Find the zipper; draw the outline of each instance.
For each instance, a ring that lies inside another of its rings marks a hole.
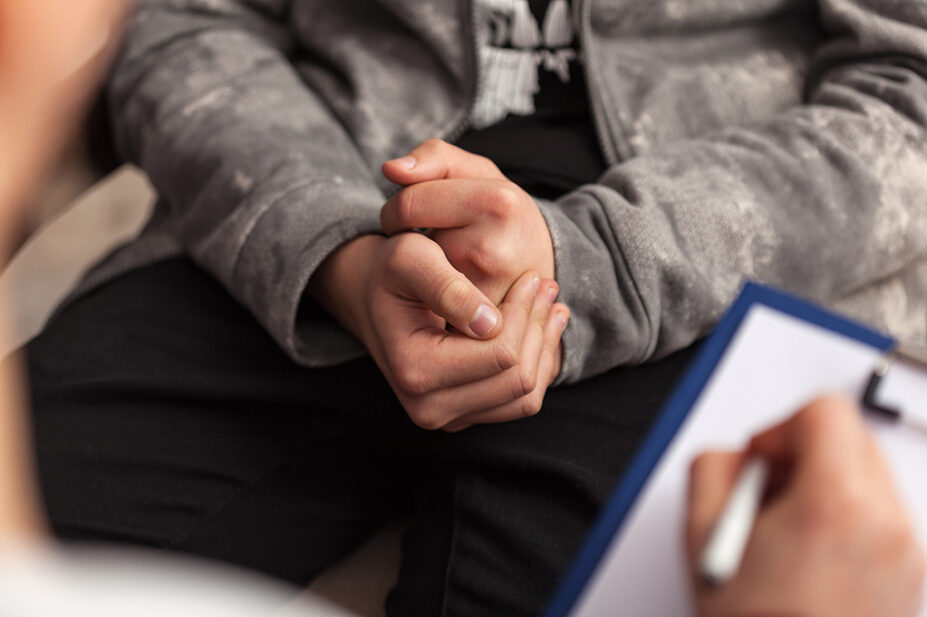
[[[588,43],[589,35],[588,31],[591,27],[591,0],[577,0],[578,4],[575,8],[575,12],[578,17],[577,29],[579,37],[580,53],[583,60],[582,66],[585,76],[588,103],[592,112],[594,127],[600,149],[609,167],[616,164],[622,159],[612,139],[606,139],[606,135],[610,135],[598,90],[593,82],[593,69],[592,55],[589,51]]]
[[[476,0],[465,0],[466,10],[469,18],[466,23],[470,27],[465,38],[470,47],[466,50],[472,64],[471,81],[468,104],[465,113],[459,122],[449,131],[445,135],[443,139],[450,143],[455,143],[469,129],[470,117],[474,109],[479,91],[480,79],[480,62],[477,35],[478,26],[477,19]]]
[[[578,17],[577,29],[581,56],[583,58],[582,69],[585,73],[586,91],[589,105],[592,111],[594,127],[599,147],[609,166],[617,164],[621,158],[614,143],[605,137],[608,133],[606,120],[600,101],[599,94],[593,83],[590,59],[587,42],[588,38],[587,30],[591,15],[591,0],[576,0],[577,4],[574,8],[574,12]],[[467,52],[472,64],[472,81],[469,100],[465,115],[461,119],[442,139],[453,144],[467,131],[470,125],[470,118],[474,109],[479,90],[481,76],[477,32],[479,26],[477,22],[476,0],[465,0],[467,7],[469,31],[465,37],[469,45]]]
[[[592,78],[591,55],[588,49],[588,31],[591,27],[591,0],[576,0],[577,4],[574,8],[574,12],[578,17],[577,31],[579,39],[580,53],[583,59],[582,68],[585,74],[586,90],[589,105],[592,112],[594,127],[599,147],[609,167],[623,159],[612,139],[605,139],[609,132],[599,93]],[[472,64],[470,95],[466,111],[461,120],[448,131],[442,139],[453,144],[467,131],[470,125],[470,118],[474,109],[479,90],[481,76],[477,34],[478,30],[476,0],[465,0],[469,31],[465,37],[469,45],[467,52]]]

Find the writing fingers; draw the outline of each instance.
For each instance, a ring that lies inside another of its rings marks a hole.
[[[784,422],[765,431],[751,440],[750,449],[752,453],[763,457],[781,468],[788,468],[793,479],[791,484],[815,486],[830,479],[845,476],[850,470],[868,466],[869,460],[876,455],[876,448],[864,424],[858,405],[841,397],[831,396],[817,399]]]
[[[687,498],[686,545],[690,563],[695,564],[711,531],[717,522],[737,481],[738,475],[747,459],[746,453],[742,452],[706,452],[695,458],[690,466]]]

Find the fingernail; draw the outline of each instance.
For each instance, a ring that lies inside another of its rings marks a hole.
[[[486,336],[491,332],[498,322],[498,314],[494,308],[482,303],[475,313],[469,325],[470,329],[478,336]]]
[[[414,168],[417,164],[417,160],[415,158],[406,156],[408,157],[404,157],[391,160],[390,163],[396,164],[404,169],[410,170]]]
[[[569,321],[569,315],[564,313],[557,314],[556,321],[557,325],[561,330],[565,330],[566,327]]]
[[[533,280],[533,293],[536,295],[538,292],[541,281],[540,277],[535,277]]]
[[[559,290],[557,287],[552,287],[548,290],[548,294],[547,301],[548,307],[551,307],[558,296]]]

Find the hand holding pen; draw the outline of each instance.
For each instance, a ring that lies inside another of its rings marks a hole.
[[[905,509],[894,488],[891,475],[855,404],[840,398],[825,398],[814,402],[787,421],[753,438],[746,451],[705,453],[692,463],[687,522],[687,547],[699,617],[787,616],[792,617],[915,617],[919,611],[925,567],[924,559]],[[729,551],[737,552],[738,518],[751,513],[750,484],[766,484],[740,559],[728,572]],[[706,567],[723,573],[720,580],[705,581]],[[724,531],[718,539],[718,526],[734,531]],[[712,557],[709,544],[719,545]]]

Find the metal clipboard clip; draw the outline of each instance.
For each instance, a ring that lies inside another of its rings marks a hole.
[[[916,417],[906,413],[904,409],[883,404],[879,400],[879,390],[881,385],[892,366],[899,362],[905,362],[927,370],[927,348],[902,343],[898,343],[881,356],[870,376],[862,398],[862,403],[865,409],[890,420],[902,423],[927,433],[927,420]]]

